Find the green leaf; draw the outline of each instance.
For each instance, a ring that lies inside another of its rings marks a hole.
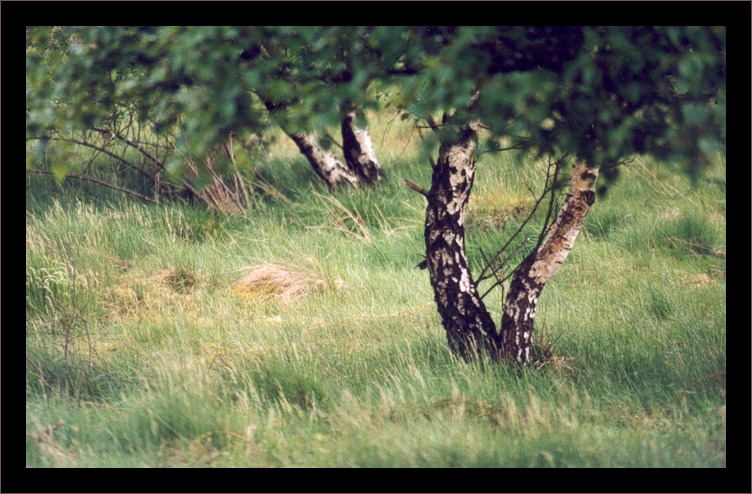
[[[711,160],[713,156],[717,149],[717,145],[716,141],[710,138],[705,137],[701,137],[698,142],[698,146],[707,159]]]
[[[182,160],[175,158],[170,157],[166,162],[165,167],[168,173],[174,177],[180,177],[185,169],[185,164]]]
[[[701,104],[686,104],[682,106],[682,112],[687,122],[691,124],[699,125],[703,124],[706,120],[709,114],[707,107]]]
[[[68,166],[62,162],[56,161],[51,164],[51,171],[57,182],[63,182],[68,172]]]

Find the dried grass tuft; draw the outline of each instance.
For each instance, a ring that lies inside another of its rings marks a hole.
[[[285,303],[293,302],[311,293],[319,293],[328,288],[328,283],[323,279],[305,270],[272,264],[261,264],[254,267],[235,284],[235,291],[246,297]]]
[[[467,223],[482,228],[498,228],[503,227],[507,222],[519,220],[527,215],[534,205],[535,201],[532,197],[523,197],[503,195],[478,195],[471,197],[467,208],[466,219]]]

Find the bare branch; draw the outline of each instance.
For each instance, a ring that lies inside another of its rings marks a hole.
[[[401,112],[399,109],[392,118],[388,121],[381,139],[380,147],[382,147],[384,143],[387,134],[392,124],[400,114]]]
[[[499,263],[499,268],[504,268],[507,264],[530,240],[530,238],[525,238],[519,246],[505,259]],[[488,279],[492,276],[490,274],[486,276],[479,276],[476,284]],[[489,266],[493,270],[493,264],[488,264],[483,267],[483,271],[480,273],[484,273]],[[495,263],[499,253],[494,257],[493,263],[494,261]],[[496,279],[500,278],[497,274]],[[501,283],[503,280],[498,281]]]
[[[602,169],[608,169],[615,168],[621,166],[625,166],[630,164],[636,160],[636,156],[631,156],[633,157],[629,158],[610,163],[600,167]]]
[[[554,169],[552,180],[550,201],[548,211],[539,235],[538,240],[536,245],[541,245],[544,239],[548,229],[555,203],[555,191],[553,190],[556,184],[561,166],[566,158],[566,155],[553,163]],[[551,162],[549,157],[549,166],[547,171],[546,184],[548,184],[548,180],[550,176]]]
[[[496,254],[492,260],[492,262],[496,262],[499,257],[507,248],[516,237],[520,234],[522,230],[532,218],[549,189],[547,185],[541,196],[536,201],[531,211],[527,217],[504,245]],[[481,281],[490,277],[490,276],[483,277],[488,268],[484,268],[479,275],[478,281]]]
[[[484,260],[487,266],[491,269],[498,282],[500,283],[501,278],[496,271],[496,270],[493,266],[488,260],[481,248],[479,248],[480,253]],[[503,262],[502,265],[503,267]]]
[[[326,132],[325,133],[325,137],[327,138],[334,144],[343,151],[345,151],[344,150],[343,146],[339,143],[332,137],[328,131]]]
[[[64,178],[69,179],[78,179],[84,181],[88,181],[109,188],[135,196],[149,203],[157,205],[157,202],[148,197],[134,191],[122,187],[116,186],[95,178],[82,175],[73,174],[69,174]],[[44,170],[28,170],[27,173],[44,174],[52,174],[52,172]]]
[[[399,155],[398,155],[397,159],[399,159],[403,156],[406,151],[406,150],[411,142],[412,135],[415,130],[414,126],[411,130],[406,142],[405,146]],[[418,130],[419,132],[420,134],[420,130]]]
[[[529,242],[529,237],[526,237],[524,241],[515,249],[512,254],[502,261],[501,265],[504,266]]]
[[[501,286],[503,291],[503,283],[511,277],[518,269],[525,260],[524,258],[515,268],[510,271],[508,275],[501,279],[496,278],[498,281],[493,284],[489,288],[480,298],[482,299],[489,294],[492,290],[498,286]],[[519,250],[530,240],[527,237],[518,248],[514,251],[515,252],[503,261],[502,266],[506,264],[510,259],[514,257]]]
[[[111,135],[127,144],[132,147],[151,160],[161,168],[159,169],[165,170],[166,168],[163,162],[144,149],[138,144],[118,134],[107,129],[97,128],[91,129],[104,134]]]
[[[134,164],[126,160],[122,157],[115,154],[105,149],[87,142],[74,139],[69,139],[58,137],[49,139],[52,140],[58,140],[63,141],[70,142],[94,149],[109,156],[114,159],[122,163],[131,168],[150,179],[153,180],[153,177],[143,170]]]
[[[408,187],[423,195],[424,197],[428,198],[429,196],[429,192],[423,188],[416,184],[406,179],[404,179],[404,181]]]

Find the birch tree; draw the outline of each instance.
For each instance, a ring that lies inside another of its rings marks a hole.
[[[429,159],[433,170],[430,191],[411,183],[407,184],[427,196],[425,231],[426,263],[437,306],[451,348],[467,360],[481,354],[522,364],[530,359],[536,309],[541,291],[565,261],[595,199],[599,177],[613,183],[619,172],[615,165],[630,155],[650,153],[664,159],[681,158],[693,174],[725,143],[725,28],[697,27],[631,27],[617,28],[543,27],[473,28],[426,29],[423,36],[438,42],[442,49],[426,56],[420,75],[403,86],[420,92],[420,103],[405,106],[414,115],[421,116],[438,141],[438,160]],[[511,276],[499,330],[484,304],[477,284],[487,270],[500,279],[493,266],[497,258],[487,259],[481,276],[472,277],[465,249],[465,213],[475,175],[480,126],[485,130],[488,149],[501,135],[514,144],[509,147],[532,149],[539,155],[572,156],[571,184],[561,207]]]
[[[430,188],[407,184],[427,198],[425,227],[426,267],[450,348],[467,360],[481,354],[522,364],[530,359],[538,297],[569,255],[599,189],[618,178],[618,163],[635,154],[651,154],[660,159],[680,159],[693,175],[717,152],[725,152],[725,106],[726,34],[724,27],[433,26],[425,27],[348,27],[117,28],[59,32],[69,35],[65,63],[39,64],[42,54],[35,41],[58,42],[58,31],[27,29],[27,136],[43,134],[53,128],[97,129],[118,120],[123,107],[134,110],[140,122],[152,123],[156,133],[178,127],[182,150],[200,156],[240,129],[261,129],[272,120],[294,140],[321,178],[332,187],[373,182],[384,176],[364,127],[356,125],[360,111],[379,107],[368,91],[374,84],[398,86],[400,95],[392,101],[421,128],[429,129],[424,145],[432,171]],[[567,156],[571,163],[569,188],[559,212],[547,216],[536,244],[525,247],[522,264],[504,277],[510,280],[499,328],[484,305],[478,282],[492,277],[501,285],[499,258],[512,239],[487,260],[478,276],[472,274],[466,251],[465,213],[474,182],[479,148],[501,152],[502,138],[506,149],[525,149],[556,164],[544,190],[550,194]],[[344,162],[320,147],[314,133],[328,126],[341,126]]]
[[[62,149],[80,146],[110,155],[152,182],[158,195],[184,188],[208,205],[231,211],[244,208],[248,191],[242,179],[239,144],[252,134],[262,134],[271,126],[279,126],[295,143],[319,177],[330,189],[346,186],[361,186],[379,181],[384,175],[364,125],[357,126],[358,114],[369,81],[361,78],[357,91],[352,84],[345,84],[348,94],[339,96],[336,89],[352,78],[347,62],[346,32],[338,34],[341,43],[311,44],[323,30],[279,27],[31,27],[27,28],[27,140],[37,140],[40,157],[50,148]],[[329,126],[341,128],[343,159],[322,146],[316,132]],[[132,164],[119,146],[136,150],[146,162]],[[61,177],[66,174],[65,160],[59,160],[53,173]],[[231,149],[232,135],[236,148]]]

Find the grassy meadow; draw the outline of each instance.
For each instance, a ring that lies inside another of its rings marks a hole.
[[[419,155],[420,141],[407,124],[387,114],[371,117],[371,135],[389,180],[369,190],[327,192],[294,146],[280,138],[257,164],[256,197],[247,215],[221,216],[188,204],[147,205],[90,184],[56,185],[51,177],[26,175],[26,466],[33,467],[726,467],[726,168],[721,158],[693,182],[675,166],[641,158],[621,168],[621,178],[595,204],[569,258],[543,292],[536,316],[537,364],[518,370],[502,364],[463,363],[450,354],[425,270],[415,269],[423,254],[424,198],[404,185],[404,178],[428,188],[431,168]],[[476,276],[481,266],[480,250],[494,253],[519,226],[543,183],[544,164],[510,153],[481,155],[467,220],[467,247]],[[485,299],[497,323],[501,319],[502,293],[497,289]],[[534,242],[546,211],[540,211],[523,233]]]

